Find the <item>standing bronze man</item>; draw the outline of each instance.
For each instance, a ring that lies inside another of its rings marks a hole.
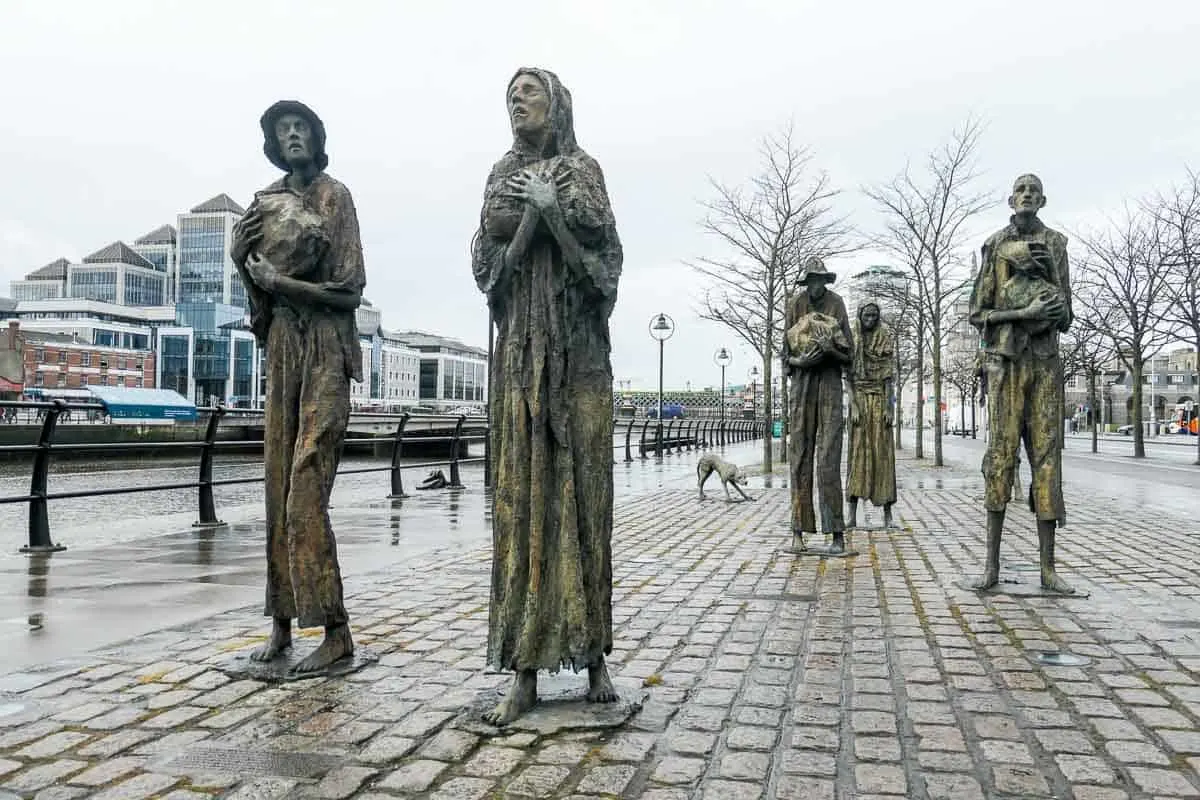
[[[1066,523],[1061,470],[1063,422],[1063,374],[1059,348],[1059,333],[1067,331],[1073,320],[1066,236],[1045,226],[1036,215],[1046,202],[1040,178],[1029,173],[1016,179],[1008,203],[1013,212],[1009,225],[991,236],[983,246],[981,264],[971,296],[970,322],[981,331],[987,379],[989,440],[981,469],[985,477],[985,507],[987,511],[987,550],[984,574],[972,585],[979,590],[993,587],[999,582],[999,551],[1006,510],[1018,464],[1018,447],[1024,443],[1032,474],[1028,496],[1029,508],[1036,515],[1040,556],[1041,586],[1047,591],[1071,595],[1075,590],[1055,573],[1055,528]]]
[[[270,661],[292,645],[292,619],[302,628],[324,626],[323,644],[293,668],[298,673],[317,672],[353,652],[334,535],[327,511],[348,421],[350,380],[363,380],[355,314],[366,281],[356,211],[347,187],[326,174],[325,129],[317,115],[301,102],[281,101],[271,106],[260,119],[266,156],[287,175],[260,192],[235,228],[231,256],[245,284],[251,308],[253,331],[266,352],[267,390],[264,438],[268,573],[265,613],[274,620],[270,639],[250,656],[257,661]]]
[[[785,318],[786,332],[782,355],[784,374],[790,377],[790,437],[788,455],[791,477],[791,525],[794,549],[805,550],[804,534],[818,532],[813,503],[813,474],[815,461],[819,499],[821,530],[833,534],[832,544],[826,552],[832,555],[845,554],[845,530],[841,476],[842,441],[844,432],[843,369],[850,364],[852,335],[843,299],[827,287],[836,280],[836,274],[829,272],[821,259],[813,257],[806,262],[800,281],[805,288],[788,301]],[[824,548],[812,547],[811,552],[822,553]]]
[[[854,340],[853,364],[847,384],[849,390],[851,414],[850,423],[847,483],[846,488],[849,503],[848,526],[852,529],[857,527],[857,505],[860,498],[884,509],[884,527],[893,527],[892,508],[896,500],[896,480],[893,432],[894,372],[894,337],[890,327],[882,321],[880,307],[876,302],[868,302],[860,306]]]

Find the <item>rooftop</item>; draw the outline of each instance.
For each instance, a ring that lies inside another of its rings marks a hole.
[[[457,339],[419,331],[389,332],[390,337],[416,348],[442,348],[453,349],[472,353],[487,357],[487,350],[466,344]]]
[[[245,209],[240,206],[230,197],[226,193],[222,193],[192,208],[190,213],[203,213],[226,212],[232,213],[240,216],[245,214]]]
[[[69,261],[65,258],[58,258],[50,263],[26,275],[26,280],[65,280]]]
[[[175,244],[177,240],[177,230],[171,225],[167,224],[159,227],[135,240],[134,244],[141,245],[166,244]]]
[[[119,263],[151,269],[155,268],[154,264],[139,254],[122,241],[117,241],[83,258],[83,264]]]

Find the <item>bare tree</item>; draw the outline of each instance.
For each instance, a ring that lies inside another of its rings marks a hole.
[[[976,428],[975,402],[980,386],[979,363],[975,352],[960,351],[953,354],[944,367],[943,376],[959,394],[960,408],[960,428],[963,432],[970,431],[974,439]],[[971,424],[968,429],[966,416],[968,407],[970,408]]]
[[[1164,248],[1169,276],[1166,321],[1181,330],[1189,333],[1198,359],[1200,359],[1200,175],[1189,169],[1185,182],[1143,204],[1144,209],[1153,214],[1163,230]],[[1200,435],[1198,437],[1196,465],[1200,465]],[[1200,400],[1193,391],[1193,414],[1197,408],[1196,402]],[[1195,373],[1200,373],[1200,364],[1197,365]]]
[[[1114,350],[1104,331],[1111,326],[1105,319],[1096,317],[1096,310],[1099,305],[1094,298],[1095,285],[1078,281],[1073,291],[1076,315],[1070,330],[1060,341],[1060,351],[1062,355],[1064,381],[1077,376],[1087,380],[1087,401],[1091,422],[1091,452],[1098,453],[1098,441],[1100,410],[1100,400],[1097,390],[1099,380],[1113,360]]]
[[[1169,342],[1171,337],[1167,322],[1171,274],[1165,225],[1155,216],[1141,208],[1125,207],[1122,216],[1094,233],[1076,236],[1084,250],[1082,269],[1076,270],[1075,303],[1082,311],[1078,316],[1090,321],[1110,343],[1116,355],[1132,374],[1132,387],[1134,458],[1145,458],[1145,445],[1142,424],[1143,376],[1145,364]]]
[[[773,371],[782,340],[786,298],[796,283],[802,263],[811,255],[826,257],[850,253],[859,247],[845,218],[835,214],[831,204],[840,192],[834,189],[826,172],[814,169],[809,149],[796,143],[790,123],[779,133],[765,137],[760,144],[761,171],[744,186],[724,184],[709,178],[715,197],[703,203],[706,213],[701,229],[717,239],[725,252],[720,257],[702,257],[686,263],[708,281],[699,314],[703,318],[721,323],[750,345],[761,359],[765,411],[769,427],[773,420]],[[772,436],[764,436],[763,467],[767,473],[772,469]],[[783,382],[783,407],[786,418],[786,382]]]
[[[917,303],[916,324],[919,343],[916,373],[922,375],[925,349],[931,356],[935,407],[939,420],[943,399],[942,350],[953,321],[947,319],[950,307],[966,286],[964,253],[972,250],[965,241],[971,233],[967,226],[973,219],[996,204],[974,188],[977,181],[976,151],[981,134],[981,123],[969,118],[951,137],[949,141],[929,154],[921,174],[915,175],[910,165],[888,183],[864,189],[865,194],[876,203],[886,219],[883,231],[872,238],[872,244],[896,257],[911,271]],[[942,424],[935,426],[934,457],[936,466],[943,466]],[[923,458],[923,414],[917,413],[916,458]]]

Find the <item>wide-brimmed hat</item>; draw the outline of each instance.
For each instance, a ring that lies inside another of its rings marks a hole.
[[[836,273],[828,271],[822,259],[816,257],[812,257],[805,262],[804,267],[799,279],[799,283],[806,284],[813,280],[822,280],[827,283],[833,283],[836,279]]]
[[[283,100],[275,103],[266,110],[260,119],[260,123],[264,136],[263,150],[268,159],[276,166],[285,171],[289,171],[290,167],[284,158],[275,131],[275,124],[278,118],[286,114],[295,114],[304,118],[312,129],[313,137],[313,158],[318,170],[324,170],[328,164],[328,157],[325,151],[326,134],[324,124],[314,111],[301,102],[292,100]]]

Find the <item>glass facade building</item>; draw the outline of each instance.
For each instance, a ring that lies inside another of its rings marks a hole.
[[[226,261],[228,257],[225,244],[227,221],[219,216],[198,216],[186,215],[180,220],[179,233],[179,287],[178,302],[183,303],[207,302],[222,303],[225,299]]]

